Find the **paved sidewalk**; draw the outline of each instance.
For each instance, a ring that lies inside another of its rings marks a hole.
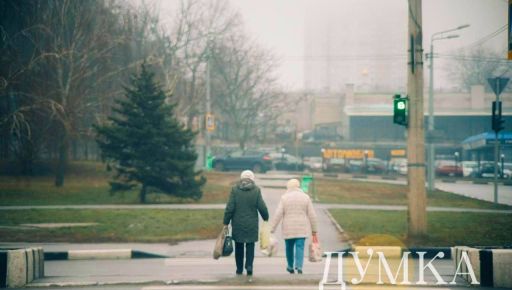
[[[225,209],[225,204],[163,204],[161,205],[66,205],[44,206],[0,206],[0,210],[17,210],[40,209],[167,209],[171,210],[176,209],[186,210],[207,209]],[[377,205],[355,204],[332,204],[316,203],[315,207],[319,209],[339,208],[348,209],[373,210],[405,210],[408,208],[403,205]],[[512,214],[512,210],[485,209],[465,208],[443,207],[427,207],[427,211],[452,212],[472,212],[491,213]],[[277,189],[270,189],[268,188],[264,190],[273,192],[277,195],[283,193]],[[271,217],[274,212],[270,211]],[[270,195],[271,193],[266,194]]]
[[[210,258],[182,258],[160,259],[130,260],[49,261],[45,262],[46,277],[33,282],[29,286],[67,286],[90,285],[123,284],[155,284],[159,285],[172,284],[208,284],[213,283],[236,284],[245,283],[245,277],[234,277],[235,262],[233,257],[225,257],[217,261]],[[325,261],[317,263],[305,262],[303,275],[290,275],[285,271],[286,262],[284,257],[271,258],[263,257],[256,257],[254,265],[254,282],[259,284],[286,285],[293,283],[300,285],[317,285],[324,275]],[[433,264],[445,281],[452,281],[454,272],[453,262],[449,260],[436,260]],[[362,284],[375,285],[378,280],[378,260],[373,256]],[[353,278],[360,278],[352,258],[345,257],[343,271],[345,280],[349,281]],[[418,278],[418,260],[409,260],[409,280],[415,282]],[[335,280],[337,276],[337,259],[333,257],[329,270],[329,281]],[[425,280],[430,284],[434,284],[435,278],[428,269],[425,273]],[[391,268],[396,272],[400,261],[388,259]],[[364,266],[368,261],[366,257],[361,257],[361,262]],[[457,283],[462,286],[466,284],[462,280],[456,279]],[[383,281],[387,281],[384,275]]]

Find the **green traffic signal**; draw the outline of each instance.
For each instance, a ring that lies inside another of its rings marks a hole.
[[[407,128],[408,122],[408,98],[401,98],[400,95],[395,95],[394,102],[394,108],[393,121],[394,123],[399,125],[406,126]]]

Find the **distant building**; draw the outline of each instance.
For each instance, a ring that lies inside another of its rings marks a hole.
[[[375,149],[378,157],[383,158],[393,149],[403,149],[406,145],[406,131],[404,127],[393,124],[392,117],[393,112],[392,103],[393,93],[363,93],[355,91],[353,85],[349,84],[345,89],[343,94],[327,94],[322,97],[309,96],[308,101],[301,104],[298,108],[296,116],[297,120],[303,119],[303,113],[308,107],[311,115],[305,118],[309,120],[309,124],[303,124],[303,128],[310,131],[320,128],[336,128],[340,136],[340,140],[313,140],[318,142],[329,141],[335,143],[340,147],[359,149]],[[463,141],[472,136],[491,131],[491,105],[496,96],[491,92],[485,92],[484,86],[473,86],[469,93],[459,93],[436,92],[434,96],[434,105],[435,127],[437,134],[436,144],[438,157],[442,159],[442,155],[450,156],[456,151],[465,150],[463,158],[475,160],[479,157],[488,160],[492,159],[492,152],[476,152],[462,146]],[[505,125],[505,131],[512,132],[512,94],[505,93],[501,95]],[[503,152],[507,160],[512,160],[512,144],[508,144]],[[428,93],[425,92],[424,97],[425,127],[427,123],[428,101]]]

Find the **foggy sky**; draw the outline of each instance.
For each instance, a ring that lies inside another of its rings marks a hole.
[[[282,86],[288,89],[303,89],[304,84],[304,25],[306,17],[313,17],[311,11],[311,5],[331,5],[338,6],[348,4],[342,8],[350,10],[354,2],[345,0],[231,0],[233,7],[239,10],[243,18],[245,29],[265,47],[273,50],[280,59],[281,65],[278,72]],[[423,0],[423,17],[424,49],[427,53],[429,49],[430,37],[432,33],[456,27],[463,24],[468,24],[472,26],[459,32],[460,38],[438,41],[434,44],[436,53],[452,53],[459,48],[466,47],[498,29],[507,23],[507,0]],[[448,78],[442,71],[448,64],[441,60],[437,60],[436,67],[436,87],[452,87]],[[506,31],[486,42],[484,45],[500,51],[506,51],[507,36]],[[155,0],[161,5],[162,17],[164,21],[171,15],[170,11],[180,2],[176,0]],[[408,5],[406,0],[374,0],[377,5],[388,1],[390,6]],[[361,5],[367,5],[370,11],[376,8],[368,1],[361,1]],[[351,17],[357,18],[362,16],[355,13]],[[404,43],[404,54],[407,49]],[[357,11],[365,10],[358,7]]]

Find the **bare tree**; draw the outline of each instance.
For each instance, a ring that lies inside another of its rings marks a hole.
[[[496,74],[504,74],[512,70],[512,65],[501,56],[505,55],[480,46],[468,52],[462,51],[454,55],[441,55],[441,57],[451,59],[450,65],[446,68],[456,84],[457,83],[464,91],[469,91],[472,85],[483,85],[487,87],[488,85],[487,79]]]
[[[55,183],[58,187],[63,184],[69,149],[72,142],[84,135],[92,135],[91,125],[104,119],[109,113],[114,99],[122,93],[121,83],[143,61],[159,54],[169,58],[168,52],[161,49],[167,45],[157,30],[158,20],[147,10],[137,11],[130,7],[126,8],[115,1],[93,0],[75,1],[71,0],[53,1],[6,0],[0,3],[4,9],[2,16],[15,15],[20,18],[6,17],[1,20],[0,25],[2,54],[0,76],[8,83],[2,89],[13,97],[15,106],[10,106],[0,118],[4,136],[14,136],[16,140],[8,141],[21,152],[36,152],[45,142],[36,136],[46,137],[48,149],[57,151],[58,158]],[[154,62],[162,61],[158,58],[154,58]],[[24,154],[28,156],[36,154]]]
[[[178,58],[181,74],[178,81],[178,86],[176,93],[181,107],[181,111],[186,115],[188,126],[191,126],[192,120],[204,112],[201,104],[204,104],[205,88],[205,73],[206,63],[211,56],[212,45],[219,39],[241,26],[239,14],[232,10],[227,0],[216,0],[212,1],[196,0],[182,0],[176,20],[173,36],[175,45],[174,49]]]
[[[213,55],[214,63],[213,69],[215,77],[215,105],[221,111],[226,123],[231,129],[241,149],[245,148],[250,138],[258,139],[259,128],[275,121],[280,112],[280,108],[284,105],[281,101],[282,96],[276,88],[276,81],[273,75],[275,67],[275,61],[272,55],[266,51],[258,48],[256,44],[240,33],[236,33],[224,38],[217,46]]]

